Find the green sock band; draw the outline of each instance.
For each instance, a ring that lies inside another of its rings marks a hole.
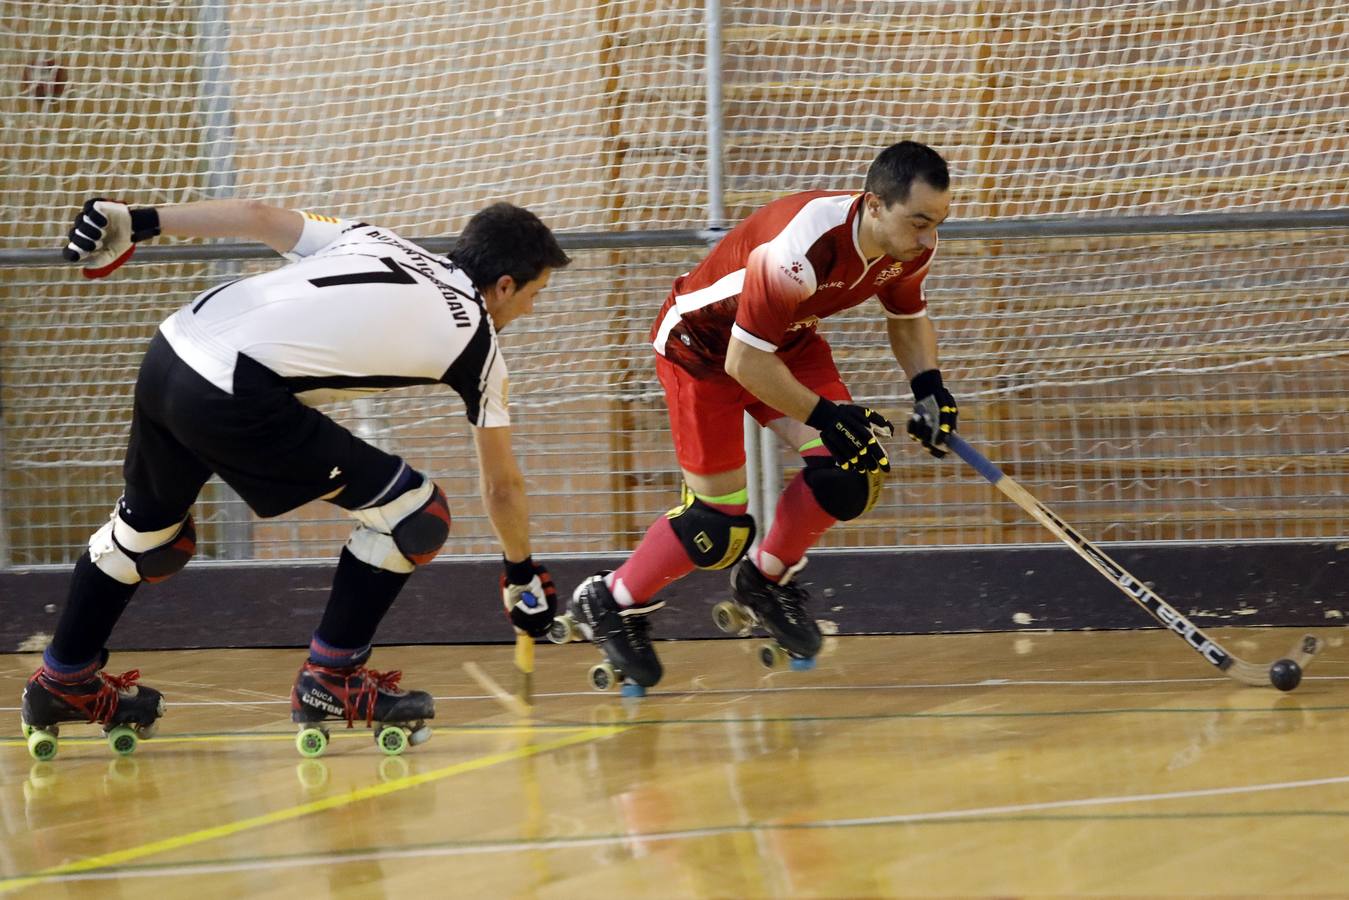
[[[822,439],[816,438],[802,445],[798,449],[798,453],[804,453],[804,452],[815,448],[824,446]]]
[[[748,504],[748,492],[747,487],[739,490],[722,496],[712,497],[696,494],[693,495],[707,504],[724,505]]]

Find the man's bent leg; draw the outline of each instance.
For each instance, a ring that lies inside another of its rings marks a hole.
[[[367,505],[350,512],[359,523],[340,555],[327,607],[311,641],[310,662],[326,666],[360,665],[369,656],[370,646],[379,625],[417,565],[429,562],[444,544],[450,531],[450,514],[443,494],[433,482],[397,459],[397,471],[387,489]]]
[[[710,522],[712,529],[724,523],[725,536],[711,535],[703,540],[726,546],[722,555],[735,549],[737,560],[752,539],[752,530],[738,548],[731,547],[739,538],[732,535],[735,528],[744,529],[748,498],[744,471],[743,467],[728,472],[706,475],[684,471],[685,483],[693,497],[654,521],[629,559],[605,579],[619,606],[644,605],[668,584],[685,576],[700,565],[694,558],[700,533],[707,531],[694,520],[710,517],[708,512],[724,518],[725,523]],[[719,566],[719,559],[701,563],[708,568],[723,568],[734,563],[735,558]],[[699,509],[689,512],[694,501],[699,503]]]
[[[807,467],[798,472],[781,495],[774,514],[773,524],[753,554],[753,561],[768,579],[775,582],[781,579],[788,570],[799,563],[807,552],[838,519],[821,506],[806,479],[811,463],[816,460],[832,465],[832,457],[813,430],[786,418],[773,421],[769,427],[785,441],[796,447],[807,463]]]
[[[76,563],[65,604],[50,645],[44,653],[44,665],[57,677],[76,677],[102,657],[102,651],[112,631],[141,581],[161,582],[184,567],[195,550],[195,532],[191,517],[184,511],[149,510],[140,501],[134,509],[123,496],[118,503],[111,520],[90,538],[88,549]]]

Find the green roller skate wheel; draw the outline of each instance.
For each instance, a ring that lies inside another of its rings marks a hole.
[[[21,727],[22,735],[26,741],[36,729],[24,722]]]
[[[396,756],[402,754],[408,745],[407,734],[399,727],[390,726],[377,731],[375,739],[377,744],[382,752],[389,756]]]
[[[49,761],[57,755],[58,749],[58,743],[56,735],[40,729],[30,729],[27,739],[27,745],[30,755],[39,762]]]
[[[323,754],[328,744],[329,737],[323,730],[316,728],[304,728],[297,734],[296,745],[299,753],[306,758],[315,758]]]
[[[129,756],[136,748],[139,738],[135,730],[131,726],[122,725],[114,728],[107,732],[107,740],[113,752],[120,756]]]

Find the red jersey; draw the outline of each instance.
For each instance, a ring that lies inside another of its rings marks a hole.
[[[657,352],[695,376],[724,375],[725,358],[731,336],[766,352],[787,352],[810,338],[819,320],[877,296],[887,316],[906,319],[927,314],[922,286],[935,248],[906,263],[882,256],[867,262],[857,242],[863,195],[849,192],[815,191],[792,195],[767,204],[735,227],[693,271],[677,278],[650,335]]]

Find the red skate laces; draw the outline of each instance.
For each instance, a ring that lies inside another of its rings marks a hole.
[[[96,691],[89,693],[72,693],[65,689],[75,686],[47,677],[43,679],[45,689],[72,707],[79,710],[87,716],[90,723],[109,724],[117,709],[122,695],[136,691],[140,673],[138,669],[133,669],[116,676],[99,671],[94,677],[99,683]]]
[[[352,728],[364,707],[365,724],[369,726],[373,723],[379,692],[384,691],[391,693],[398,692],[398,684],[402,676],[401,670],[381,672],[360,666],[354,669],[337,669],[306,663],[306,668],[339,682],[325,684],[342,703],[348,728]],[[358,680],[360,686],[352,692],[350,686],[353,679]]]
[[[122,694],[129,694],[136,690],[140,674],[137,668],[115,676],[99,672],[103,684],[97,694],[94,705],[94,717],[92,721],[107,724],[115,713]]]

